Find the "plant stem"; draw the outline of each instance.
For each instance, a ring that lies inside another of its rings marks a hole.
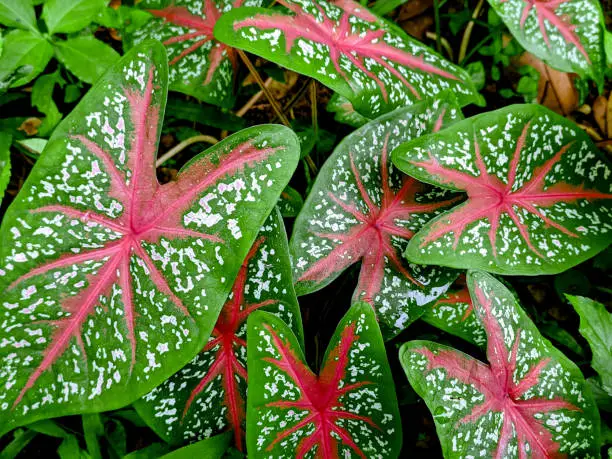
[[[439,0],[434,0],[434,18],[435,24],[436,46],[437,53],[441,53],[442,46],[441,45],[441,37],[440,16],[439,11],[440,7]]]
[[[458,62],[462,62],[466,55],[467,49],[471,35],[474,25],[474,21],[479,15],[482,9],[485,0],[479,0],[477,5],[472,15],[472,20],[467,24],[461,43],[458,58]]]
[[[197,135],[184,140],[175,146],[159,158],[156,162],[156,167],[158,167],[177,154],[187,147],[195,143],[204,142],[215,145],[218,141],[216,138],[208,135]]]
[[[236,112],[236,116],[240,117],[244,116],[261,97],[264,93],[262,89],[255,94]],[[266,88],[272,83],[273,79],[270,77],[263,83]]]
[[[435,33],[427,31],[426,33],[426,37],[430,39],[438,40],[439,39],[443,48],[444,48],[447,53],[450,60],[454,62],[454,54],[452,48],[449,43],[447,39],[443,37],[438,37]]]
[[[241,58],[247,67],[249,71],[256,81],[265,95],[273,109],[279,119],[286,127],[290,127],[290,123],[282,111],[282,110],[278,103],[274,98],[265,85],[259,74],[250,60],[243,51],[237,49],[238,53]]]

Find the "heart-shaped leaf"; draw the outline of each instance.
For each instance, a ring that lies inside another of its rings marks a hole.
[[[301,212],[297,217],[290,245],[294,262],[294,276],[298,296],[310,293],[326,286],[349,266],[361,261],[361,273],[353,298],[374,304],[384,337],[389,338],[400,332],[424,312],[423,306],[434,301],[445,291],[458,274],[437,268],[430,269],[405,263],[401,256],[409,238],[435,215],[457,202],[458,196],[423,184],[396,171],[391,164],[388,152],[401,143],[437,129],[462,117],[458,109],[440,102],[399,109],[372,121],[345,138],[322,167]]]
[[[486,344],[486,332],[482,325],[473,311],[473,306],[467,286],[463,284],[460,289],[449,291],[437,300],[431,307],[426,310],[421,319],[430,324],[446,332],[462,338],[472,343],[482,347]],[[462,275],[458,281],[465,282],[465,277]]]
[[[356,303],[339,324],[329,344],[319,375],[314,374],[307,365],[297,339],[286,325],[275,316],[264,312],[254,312],[248,320],[248,334],[249,396],[247,400],[247,445],[250,458],[285,457],[319,457],[327,459],[343,457],[397,457],[401,444],[401,425],[393,381],[385,353],[384,345],[372,308],[364,303]]]
[[[412,386],[425,401],[433,415],[445,457],[545,458],[558,457],[599,457],[599,415],[591,394],[579,369],[543,337],[518,304],[514,295],[489,274],[471,271],[468,275],[468,284],[476,312],[487,333],[487,354],[489,365],[451,348],[428,341],[413,341],[405,344],[400,351],[400,359]]]
[[[169,60],[169,88],[195,97],[206,102],[230,108],[234,100],[233,93],[234,77],[238,62],[235,50],[216,40],[213,34],[213,28],[221,14],[231,8],[242,5],[257,6],[262,5],[262,0],[145,0],[138,4],[154,16],[143,26],[131,31],[125,38],[128,46],[150,39],[160,40],[167,49]]]
[[[288,13],[260,8],[237,8],[222,16],[215,27],[215,36],[228,45],[251,52],[270,61],[318,80],[347,98],[362,115],[372,118],[397,108],[437,96],[444,91],[453,91],[461,106],[471,103],[480,103],[481,99],[466,72],[443,58],[416,40],[409,37],[400,29],[389,25],[361,5],[350,0],[339,0],[329,3],[324,0],[277,0],[290,11]]]
[[[599,252],[609,244],[612,227],[612,172],[609,162],[604,158],[585,133],[573,123],[543,107],[535,105],[516,105],[467,119],[441,132],[425,136],[398,147],[393,153],[393,161],[403,171],[420,180],[454,190],[467,191],[468,200],[427,224],[409,243],[405,256],[412,262],[465,268],[477,268],[496,273],[518,275],[554,274],[569,269]]]
[[[190,361],[204,346],[242,262],[263,223],[295,169],[299,155],[297,138],[289,129],[274,125],[250,128],[224,140],[187,163],[174,182],[159,186],[154,165],[166,98],[167,58],[162,45],[151,42],[131,51],[100,80],[55,131],[21,191],[5,215],[0,232],[0,309],[2,316],[0,332],[0,431],[38,419],[74,413],[114,409],[138,399]]]
[[[283,223],[279,211],[275,209],[263,225],[257,238],[241,267],[230,295],[223,308],[210,338],[200,354],[180,371],[135,403],[138,413],[162,438],[175,444],[206,438],[232,428],[235,445],[242,450],[246,405],[247,362],[246,321],[250,313],[260,308],[274,314],[290,325],[291,329],[302,343],[302,330],[299,306],[293,288],[287,240]]]
[[[603,31],[604,20],[600,2],[596,0],[488,0],[523,47],[553,67],[565,72],[576,73],[582,77],[590,77],[603,86],[605,59]]]

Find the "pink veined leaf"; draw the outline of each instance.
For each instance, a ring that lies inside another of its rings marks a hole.
[[[486,343],[486,332],[482,325],[473,311],[473,306],[465,280],[465,276],[461,275],[450,289],[427,309],[420,319],[446,332],[460,337],[479,346],[483,347]]]
[[[364,303],[356,303],[339,324],[326,352],[319,375],[314,374],[306,364],[297,340],[288,327],[274,315],[256,311],[248,321],[248,360],[250,372],[247,420],[249,457],[318,457],[328,459],[343,457],[397,457],[401,443],[401,426],[393,381],[385,354],[384,345],[371,307]]]
[[[490,272],[534,275],[557,273],[572,267],[604,249],[609,244],[612,227],[612,168],[585,133],[573,123],[541,106],[525,105],[510,107],[467,119],[439,133],[425,136],[400,146],[393,153],[393,161],[403,171],[420,180],[453,190],[467,191],[467,201],[441,215],[424,226],[408,245],[406,256],[412,262],[465,268],[479,268]]]
[[[362,115],[373,118],[396,108],[439,96],[444,91],[452,91],[461,106],[482,101],[469,77],[464,70],[445,60],[430,49],[405,34],[399,29],[388,25],[364,7],[350,0],[336,1],[329,3],[324,0],[278,0],[288,9],[287,13],[261,8],[237,8],[222,16],[215,27],[215,36],[228,45],[248,51],[283,66],[317,79],[350,100],[354,106]]]
[[[178,372],[135,403],[138,414],[163,438],[175,445],[216,435],[228,429],[233,431],[234,444],[242,451],[245,433],[247,370],[246,320],[253,311],[261,309],[272,313],[285,321],[302,342],[302,331],[299,307],[293,289],[287,241],[282,220],[278,210],[274,210],[264,223],[237,276],[231,293],[222,310],[208,342],[197,356]]]
[[[204,345],[236,275],[259,226],[266,217],[290,177],[298,159],[297,137],[285,128],[270,126],[244,130],[193,159],[179,174],[177,180],[161,186],[157,181],[154,165],[166,96],[167,68],[165,51],[159,44],[149,43],[131,51],[97,83],[53,135],[20,193],[7,212],[0,231],[0,299],[4,317],[0,331],[0,382],[5,388],[1,401],[0,431],[38,419],[78,412],[118,408],[139,398],[188,362]]]
[[[221,14],[231,8],[242,6],[261,6],[262,0],[165,0],[161,2],[157,0],[144,0],[137,5],[152,15],[152,19],[142,26],[129,31],[125,40],[130,46],[152,39],[161,41],[167,49],[169,61],[169,89],[181,92],[191,95],[207,102],[222,106],[231,106],[234,100],[233,96],[234,78],[238,63],[235,50],[216,40],[213,33],[213,29]]]
[[[361,262],[361,269],[353,300],[367,301],[374,306],[385,338],[391,338],[405,328],[425,311],[424,306],[432,302],[444,293],[458,273],[452,271],[407,264],[402,257],[407,241],[431,218],[458,202],[459,196],[423,184],[396,171],[391,164],[388,153],[400,143],[438,129],[445,123],[453,122],[462,115],[452,106],[437,102],[401,109],[374,120],[345,138],[323,166],[296,222],[290,244],[294,263],[294,276],[297,294],[302,295],[315,291],[327,285],[351,265]]]
[[[604,24],[601,6],[599,0],[488,0],[506,24],[512,33],[526,49],[553,67],[562,71],[576,73],[583,77],[591,78],[603,87],[605,57],[602,24]]]
[[[413,341],[405,344],[400,351],[400,359],[411,384],[418,394],[422,396],[433,414],[445,457],[483,456],[498,458],[525,458],[596,457],[599,453],[599,415],[591,394],[579,369],[542,336],[517,303],[514,295],[490,275],[480,272],[469,272],[468,284],[477,315],[487,333],[487,349],[488,365],[449,347],[426,341]]]

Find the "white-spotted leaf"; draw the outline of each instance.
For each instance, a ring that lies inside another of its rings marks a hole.
[[[604,39],[604,19],[600,1],[596,0],[488,0],[516,38],[526,49],[551,66],[562,71],[576,73],[582,77],[587,77],[596,81],[602,87],[605,64]]]
[[[334,119],[341,123],[347,124],[356,128],[360,127],[372,120],[371,119],[364,117],[356,111],[350,101],[337,93],[334,93],[330,99],[326,107],[327,111],[335,113]]]
[[[294,265],[294,275],[298,296],[310,293],[324,287],[352,265],[361,261],[361,271],[353,300],[366,301],[374,306],[385,338],[390,338],[400,332],[424,312],[424,306],[432,302],[445,292],[458,274],[448,270],[410,265],[403,260],[401,255],[412,235],[437,214],[457,203],[460,197],[447,191],[425,185],[400,173],[392,166],[389,156],[391,150],[405,141],[439,129],[442,125],[460,119],[462,113],[456,108],[438,101],[433,104],[422,104],[397,110],[372,121],[345,138],[322,167],[301,212],[297,217],[290,244]]]
[[[203,348],[240,267],[261,226],[296,167],[299,155],[297,137],[287,128],[271,125],[247,129],[224,140],[189,162],[173,182],[159,185],[154,166],[167,93],[167,56],[162,46],[154,42],[136,47],[102,77],[67,118],[58,126],[19,194],[4,217],[0,231],[0,381],[0,431],[39,419],[75,413],[114,409],[138,399],[186,364]]]
[[[247,445],[250,458],[317,457],[324,459],[347,458],[392,458],[398,456],[402,438],[401,425],[393,380],[390,371],[382,338],[372,308],[364,303],[356,303],[349,311],[340,323],[331,339],[318,375],[312,372],[306,363],[297,339],[287,325],[274,315],[257,311],[248,319],[248,341],[249,389],[247,403]]]
[[[599,416],[593,398],[579,369],[547,340],[542,337],[538,330],[518,304],[514,295],[489,274],[471,271],[468,275],[468,285],[476,313],[487,333],[487,364],[446,346],[427,341],[414,341],[404,344],[400,351],[400,360],[411,384],[432,412],[445,458],[465,457],[524,458],[599,457]]]
[[[238,63],[235,50],[216,40],[213,34],[213,29],[219,17],[232,8],[243,5],[258,6],[262,5],[262,0],[144,0],[137,6],[148,11],[153,16],[145,25],[133,31],[126,38],[127,45],[137,44],[145,40],[154,39],[161,41],[167,49],[169,60],[169,88],[195,97],[206,102],[222,106],[232,107],[233,99],[234,78]]]
[[[456,284],[459,288],[455,289],[453,287],[437,300],[432,306],[427,308],[421,319],[430,324],[446,332],[464,339],[472,343],[482,347],[486,344],[486,332],[473,310],[473,306],[465,280],[464,274],[458,280]]]
[[[392,153],[393,161],[403,171],[420,180],[453,190],[467,192],[468,200],[430,222],[411,240],[405,255],[411,262],[448,266],[466,269],[475,268],[502,274],[520,275],[555,274],[572,267],[603,250],[610,242],[612,227],[612,169],[610,164],[594,145],[586,133],[573,123],[541,106],[533,105],[517,105],[469,118],[438,133],[425,136],[400,146]]]
[[[290,69],[316,79],[350,100],[357,111],[363,115],[372,118],[397,108],[439,96],[444,91],[452,91],[461,106],[471,103],[480,103],[481,99],[466,72],[407,35],[399,28],[391,26],[370,12],[363,6],[350,0],[336,0],[330,3],[323,0],[278,0],[288,12],[259,8],[237,8],[222,16],[215,27],[215,36],[227,45],[248,51]]]
[[[246,413],[247,359],[246,323],[248,316],[254,311],[260,309],[273,313],[289,325],[294,334],[302,341],[302,330],[299,306],[293,289],[287,239],[280,213],[276,208],[264,223],[239,272],[230,295],[221,312],[210,338],[199,354],[188,364],[158,387],[135,403],[138,413],[162,438],[175,444],[198,440],[218,434],[228,429],[233,430],[234,445],[243,450],[244,428]]]

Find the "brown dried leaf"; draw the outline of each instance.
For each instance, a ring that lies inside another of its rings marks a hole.
[[[400,7],[399,13],[397,19],[400,22],[406,21],[415,17],[425,12],[429,8],[433,6],[433,0],[410,0]]]
[[[33,117],[25,119],[22,123],[18,128],[19,131],[23,131],[30,136],[34,135],[38,133],[38,129],[42,123],[42,121],[40,118]]]
[[[605,97],[600,95],[594,100],[592,108],[595,121],[601,132],[605,135],[607,134],[607,123],[606,119],[608,118],[607,111],[608,113],[609,101]]]
[[[540,79],[538,85],[538,93],[537,102],[554,111],[565,116],[577,109],[579,102],[579,97],[578,92],[574,84],[574,75],[556,70],[546,64],[531,53],[526,52],[519,57],[518,62],[519,65],[529,65],[535,68],[540,74]]]

